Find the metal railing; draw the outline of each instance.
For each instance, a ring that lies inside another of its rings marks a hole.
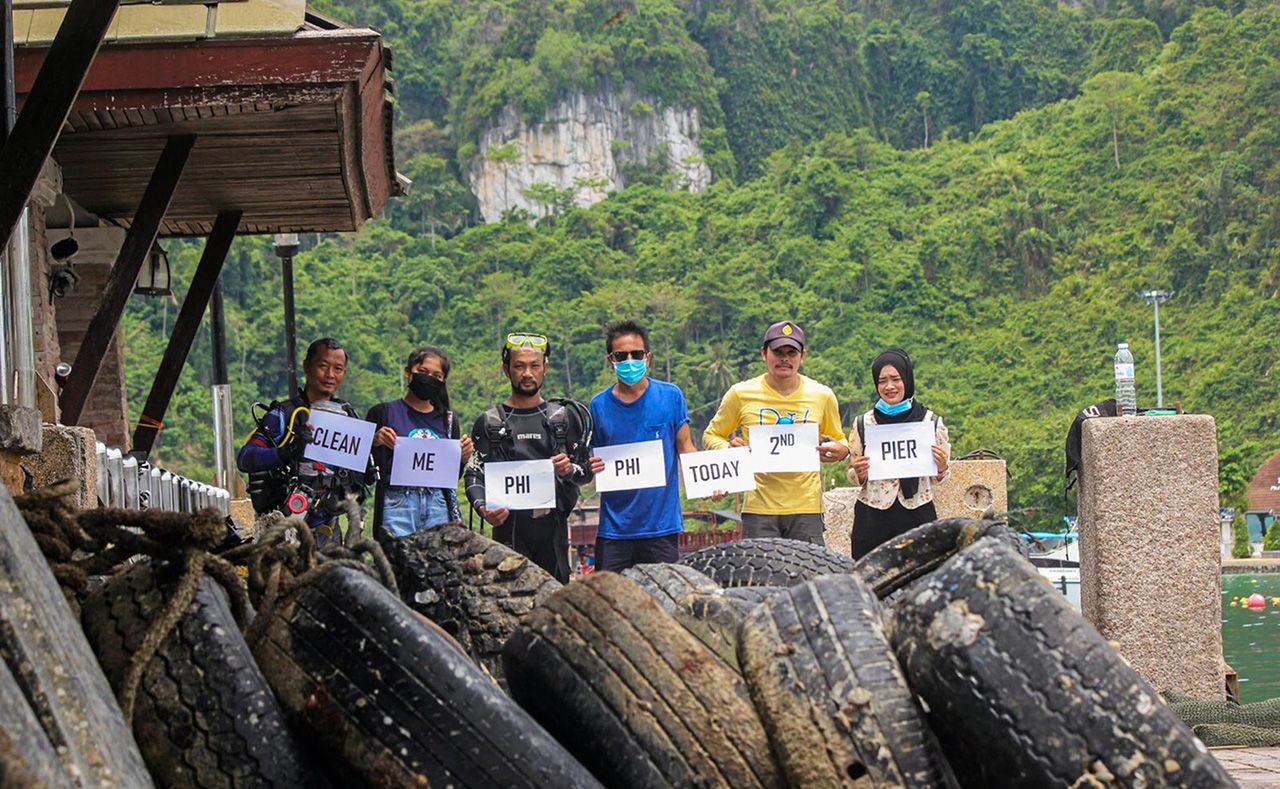
[[[230,514],[230,494],[228,490],[192,480],[123,453],[120,449],[97,442],[96,447],[98,473],[96,482],[98,499],[105,506],[141,510],[154,509],[190,513],[212,506],[225,516]]]

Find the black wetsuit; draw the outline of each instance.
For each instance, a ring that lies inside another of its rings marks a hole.
[[[545,402],[536,407],[518,409],[501,403],[477,419],[472,430],[474,453],[465,473],[466,495],[473,506],[483,505],[485,497],[484,462],[548,459],[562,452],[568,454],[574,466],[572,473],[557,480],[556,508],[552,509],[510,512],[506,522],[493,528],[493,538],[529,557],[563,583],[569,580],[568,535],[567,516],[577,503],[579,486],[590,481],[589,450],[581,422],[573,409],[554,402]]]

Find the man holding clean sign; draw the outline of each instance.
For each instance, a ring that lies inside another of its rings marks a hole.
[[[756,469],[756,489],[748,493],[742,516],[744,538],[786,537],[823,545],[824,527],[820,462],[841,462],[849,453],[841,423],[837,400],[831,389],[799,373],[805,354],[805,333],[791,320],[771,324],[764,336],[760,353],[767,369],[764,375],[735,384],[724,396],[702,439],[705,450],[750,446],[752,462]],[[745,437],[733,435],[740,430]]]
[[[619,572],[639,563],[677,562],[679,534],[683,531],[683,517],[680,503],[678,454],[695,452],[684,393],[675,385],[649,377],[648,372],[652,358],[645,328],[631,320],[611,323],[606,330],[606,360],[615,373],[617,381],[593,397],[590,406],[595,428],[591,465],[601,497],[600,518],[595,547],[595,569]]]

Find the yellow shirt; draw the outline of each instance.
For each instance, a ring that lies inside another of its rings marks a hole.
[[[703,436],[703,449],[727,449],[729,439],[736,430],[742,430],[743,439],[749,442],[749,427],[790,420],[795,423],[816,422],[819,427],[819,435],[845,444],[836,396],[829,387],[799,374],[801,385],[789,395],[784,396],[769,387],[763,375],[733,385],[726,394]],[[817,471],[796,473],[765,473],[756,475],[757,490],[748,493],[743,511],[757,514],[782,515],[823,512],[821,476]]]

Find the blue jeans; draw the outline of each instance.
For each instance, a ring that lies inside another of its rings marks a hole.
[[[387,489],[382,503],[381,518],[381,527],[393,537],[400,537],[437,526],[450,520],[449,511],[443,490],[430,488],[393,487]]]

